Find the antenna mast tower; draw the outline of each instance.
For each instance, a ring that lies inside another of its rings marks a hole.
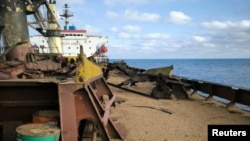
[[[69,12],[68,8],[69,8],[68,4],[65,4],[64,7],[64,13],[61,15],[59,16],[64,17],[65,21],[65,24],[66,30],[69,30],[69,17],[73,17],[73,14]]]

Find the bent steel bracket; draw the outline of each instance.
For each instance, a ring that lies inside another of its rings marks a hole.
[[[109,108],[114,104],[115,96],[111,92],[108,87],[104,87],[105,81],[101,78],[97,80],[97,83],[94,82],[90,83],[85,83],[84,85],[80,84],[61,84],[58,86],[59,98],[60,108],[61,126],[62,136],[62,140],[67,141],[76,141],[81,134],[80,129],[80,122],[84,120],[88,120],[92,122],[95,126],[95,132],[102,140],[107,141],[114,139],[122,140],[122,138],[118,131],[112,122],[109,118]],[[109,102],[104,105],[99,98],[104,94],[108,94],[109,98],[110,98]],[[97,84],[95,87],[93,83]],[[97,88],[103,88],[100,90]],[[92,138],[96,138],[93,135]],[[102,91],[101,95],[100,91]]]
[[[83,131],[85,127],[81,127],[81,122],[85,120],[92,122],[94,127],[92,131],[92,141],[99,137],[104,141],[108,141],[114,139],[122,140],[121,136],[110,119],[109,118],[109,107],[114,106],[115,97],[107,85],[103,77],[102,73],[101,68],[87,59],[83,53],[83,49],[81,45],[80,50],[80,55],[78,58],[78,63],[77,72],[75,78],[76,83],[72,83],[60,84],[58,88],[60,105],[60,110],[62,137],[63,141],[76,140],[82,140],[77,137],[82,137]],[[101,101],[104,95],[108,96],[108,101]]]

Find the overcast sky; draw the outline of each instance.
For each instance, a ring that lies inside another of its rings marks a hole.
[[[79,29],[87,29],[89,34],[109,36],[108,51],[107,55],[112,59],[143,58],[193,58],[250,58],[250,0],[57,0],[57,11],[62,14],[62,7],[66,2],[70,7],[70,11],[75,15],[70,20],[70,25],[74,25]]]

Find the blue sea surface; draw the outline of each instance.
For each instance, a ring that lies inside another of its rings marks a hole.
[[[172,65],[174,66],[173,74],[179,76],[185,77],[187,78],[213,82],[235,87],[246,89],[250,89],[250,59],[111,59],[110,62],[112,62],[124,60],[129,66],[139,68],[148,69],[155,68],[164,67]],[[235,105],[246,110],[250,111],[250,107],[243,105],[237,104]],[[224,103],[228,103],[228,101],[218,98],[216,99]]]
[[[207,81],[219,83],[232,86],[248,89],[250,89],[250,59],[111,59],[110,62],[119,61],[124,60],[129,66],[134,67],[146,69],[156,68],[168,66],[173,65],[174,67],[173,74],[176,75],[192,79],[195,79]]]

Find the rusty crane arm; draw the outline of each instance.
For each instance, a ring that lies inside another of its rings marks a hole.
[[[28,1],[28,3],[26,7],[26,11],[28,16],[28,24],[29,26],[37,31],[44,36],[47,36],[48,33],[46,32],[49,30],[51,30],[49,26],[49,23],[57,24],[56,25],[60,30],[60,26],[57,20],[57,19],[53,13],[53,12],[49,6],[49,2],[48,4],[47,0],[34,0],[32,1]],[[55,3],[55,1],[51,2],[53,1],[50,0],[51,3]]]

